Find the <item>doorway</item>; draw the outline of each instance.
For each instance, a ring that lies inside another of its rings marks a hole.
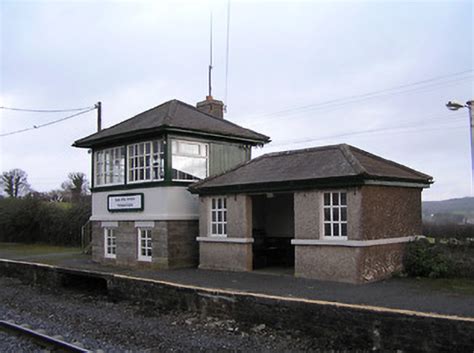
[[[269,193],[252,196],[252,231],[254,240],[253,247],[253,266],[254,270],[264,269],[269,272],[282,273],[286,274],[293,273],[294,267],[294,248],[290,241],[294,238],[294,198],[292,193]]]

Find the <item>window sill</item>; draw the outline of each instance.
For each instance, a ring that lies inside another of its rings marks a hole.
[[[392,244],[410,242],[415,240],[420,236],[410,236],[406,237],[386,238],[381,239],[369,240],[344,240],[336,239],[338,240],[316,239],[292,239],[291,242],[292,245],[327,246],[359,247],[363,247]]]
[[[144,183],[148,183],[161,182],[165,180],[163,179],[148,179],[146,180],[140,180],[132,181],[128,181],[127,184],[122,184],[125,185],[131,185]]]
[[[198,237],[195,239],[199,242],[206,242],[229,243],[246,244],[253,243],[255,239],[251,238],[231,238],[224,236],[209,236],[205,237]]]
[[[346,241],[348,240],[347,236],[324,236],[321,240],[332,242],[337,241]]]
[[[142,262],[146,262],[150,263],[152,262],[152,258],[138,258],[137,261]]]
[[[99,185],[95,183],[97,188],[108,187],[121,186],[126,184],[124,182],[120,182],[118,183],[113,183],[101,184]]]
[[[186,183],[194,183],[199,181],[203,179],[183,180],[185,179],[172,179],[173,182]]]

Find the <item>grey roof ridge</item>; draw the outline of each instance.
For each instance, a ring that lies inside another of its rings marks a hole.
[[[225,119],[219,118],[205,112],[199,111],[201,113],[211,118],[219,121],[223,121],[234,126],[252,133],[254,133],[261,136],[270,141],[270,137],[260,133],[254,131],[243,127],[237,124]],[[176,100],[176,102],[187,107],[192,109],[197,110],[197,108],[189,104],[179,100]]]
[[[310,152],[323,150],[332,149],[338,149],[340,148],[340,144],[335,144],[333,145],[329,145],[313,147],[300,149],[292,150],[281,151],[268,153],[262,156],[272,157],[279,156],[296,154]]]
[[[370,174],[367,171],[353,154],[350,149],[352,146],[344,143],[339,145],[338,145],[340,150],[347,161],[356,173],[358,175],[366,175]]]
[[[268,157],[268,154],[265,154],[258,157],[249,160],[238,164],[232,168],[228,170],[222,172],[206,178],[199,181],[190,185],[188,188],[192,190],[193,189],[200,186],[200,185],[215,179],[219,177],[232,172],[246,165],[248,165],[260,160]]]
[[[372,158],[385,162],[394,166],[402,169],[416,174],[431,181],[433,177],[406,166],[385,158],[379,156],[358,148],[351,145],[347,145],[349,149],[353,149],[360,153]]]
[[[87,139],[97,134],[123,124],[135,118],[140,115],[144,114],[148,112],[163,106],[172,102],[172,101],[176,101],[176,99],[174,99],[162,103],[143,112],[137,114],[129,118],[102,130],[94,133],[81,139],[75,141],[73,145],[77,142]]]
[[[177,103],[180,101],[176,99],[172,99],[174,100],[169,101],[168,111],[163,120],[163,125],[170,126],[170,121],[172,118],[172,116],[176,113],[177,107]]]

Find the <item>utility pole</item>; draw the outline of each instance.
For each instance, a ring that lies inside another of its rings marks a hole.
[[[471,151],[471,195],[474,195],[474,143],[473,139],[474,131],[474,100],[470,100],[463,104],[454,101],[450,101],[445,105],[449,110],[456,111],[463,108],[467,108],[469,113],[470,135]]]
[[[101,108],[101,102],[99,101],[95,106],[95,107],[97,110],[97,132],[100,132],[102,128]]]

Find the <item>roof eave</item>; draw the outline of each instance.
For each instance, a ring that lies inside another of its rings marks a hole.
[[[364,175],[354,175],[356,176],[334,177],[328,178],[301,180],[270,182],[226,185],[220,186],[214,186],[206,187],[204,183],[200,182],[189,186],[188,190],[193,194],[206,195],[215,195],[225,193],[253,193],[258,192],[289,191],[311,189],[350,187],[367,185],[400,187],[413,188],[429,188],[433,181],[431,180],[420,180],[403,178],[383,177],[368,177]]]
[[[408,187],[412,187],[429,188],[434,182],[433,177],[425,178],[404,178],[396,177],[374,176],[367,176],[364,182],[365,185],[380,185],[393,186]]]
[[[164,125],[157,128],[137,130],[130,132],[108,136],[90,141],[83,141],[88,138],[75,141],[72,145],[73,147],[84,148],[91,148],[98,145],[110,144],[116,141],[121,141],[128,138],[137,137],[143,135],[150,135],[155,133],[172,132],[194,134],[205,136],[237,141],[251,144],[255,146],[262,146],[271,141],[268,136],[262,135],[262,139],[256,139],[239,136],[201,131],[197,130],[177,128],[165,125]]]
[[[204,184],[202,187],[199,183],[195,186],[191,185],[188,189],[192,194],[208,194],[231,193],[245,193],[287,191],[329,187],[346,187],[359,186],[363,185],[363,179],[356,175],[355,176],[318,179],[294,180],[271,182],[265,182],[242,184],[238,184],[206,187]]]

